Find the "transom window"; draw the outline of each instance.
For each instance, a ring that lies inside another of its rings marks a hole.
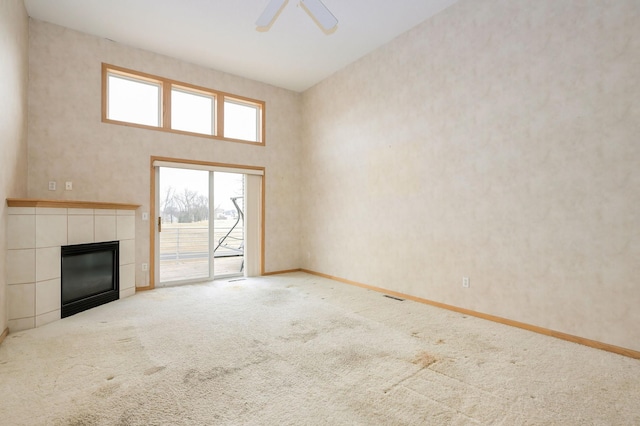
[[[102,118],[104,122],[118,124],[247,143],[264,144],[264,124],[265,102],[242,97],[142,73],[110,65],[103,64],[103,111]]]
[[[211,94],[201,93],[194,92],[188,89],[174,86],[171,91],[171,128],[175,130],[179,130],[210,135],[215,135],[215,114],[216,96]],[[255,142],[256,139],[249,139]]]
[[[224,135],[226,138],[247,140],[256,140],[260,132],[260,107],[255,104],[249,104],[241,100],[225,97],[224,106]]]
[[[111,120],[122,121],[151,126],[160,126],[161,120],[160,108],[161,104],[161,85],[156,82],[146,81],[135,79],[120,75],[109,75],[108,79],[109,93],[108,111],[107,115]]]

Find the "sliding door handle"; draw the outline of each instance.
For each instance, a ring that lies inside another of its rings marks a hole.
[[[158,232],[161,232],[162,230],[162,218],[160,217],[158,217]]]

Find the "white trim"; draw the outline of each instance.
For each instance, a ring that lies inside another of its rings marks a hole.
[[[210,201],[208,208],[209,212],[208,223],[208,237],[209,241],[208,254],[209,278],[212,281],[215,277],[215,262],[214,251],[216,243],[215,238],[215,210],[214,206],[216,205],[214,186],[215,173],[209,172],[208,176],[209,188],[208,196]]]
[[[257,276],[261,274],[260,268],[261,266],[261,239],[262,235],[261,228],[261,204],[262,196],[261,192],[262,186],[262,177],[253,175],[245,175],[245,237],[244,275],[248,277]]]
[[[160,170],[157,166],[154,170],[155,184],[155,188],[154,203],[156,216],[149,219],[154,221],[154,227],[153,227],[155,235],[154,240],[154,276],[155,281],[154,285],[157,287],[161,287],[160,264],[160,236],[158,230],[158,221],[161,216],[159,197],[160,199]]]
[[[156,160],[154,160],[153,165],[155,167],[165,167],[198,170],[232,173],[263,176],[265,172],[261,169],[231,167],[207,165],[175,162]]]

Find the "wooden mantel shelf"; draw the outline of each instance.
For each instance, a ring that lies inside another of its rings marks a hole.
[[[34,207],[57,208],[68,208],[91,209],[108,209],[131,210],[135,210],[140,207],[140,205],[121,203],[101,202],[66,200],[29,199],[7,198],[7,205],[10,207]]]

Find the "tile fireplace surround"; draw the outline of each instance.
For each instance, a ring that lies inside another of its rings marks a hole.
[[[9,330],[13,332],[41,326],[61,318],[61,246],[119,240],[119,287],[120,299],[135,294],[135,211],[139,206],[131,204],[20,199],[8,199],[7,237],[7,269]]]

